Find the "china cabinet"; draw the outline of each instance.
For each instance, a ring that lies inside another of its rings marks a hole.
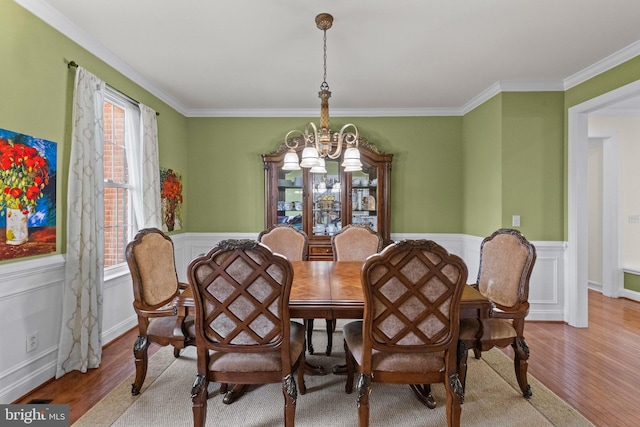
[[[358,141],[363,171],[353,172],[345,172],[341,166],[342,158],[333,159],[325,158],[326,173],[312,173],[306,167],[296,171],[282,171],[283,161],[288,148],[284,143],[276,152],[262,155],[265,172],[265,228],[278,223],[288,223],[306,232],[309,238],[309,260],[329,260],[333,258],[331,243],[331,236],[348,224],[366,224],[381,234],[387,243],[390,238],[390,174],[393,155],[381,152],[362,137]],[[298,155],[303,147],[299,146]]]

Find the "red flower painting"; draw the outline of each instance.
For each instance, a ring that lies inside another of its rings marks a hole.
[[[19,143],[15,143],[6,139],[0,138],[0,187],[2,191],[0,198],[0,204],[5,207],[21,210],[26,213],[33,211],[38,201],[43,195],[42,191],[49,182],[48,162],[42,154],[35,148]]]
[[[182,186],[180,176],[176,172],[171,169],[160,168],[161,193],[163,216],[163,222],[166,226],[168,231],[174,231],[176,227],[180,228],[182,223],[181,212],[181,205],[183,200],[182,191]]]

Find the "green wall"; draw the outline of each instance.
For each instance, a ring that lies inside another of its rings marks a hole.
[[[501,216],[502,196],[501,192],[502,162],[501,142],[502,114],[502,97],[498,95],[479,106],[464,116],[463,123],[463,151],[462,155],[463,171],[463,222],[462,233],[480,236],[487,235],[501,226]]]
[[[190,118],[188,125],[188,137],[190,144],[188,157],[189,173],[187,229],[196,232],[258,232],[264,228],[264,173],[260,154],[275,151],[282,143],[285,135],[289,129],[303,129],[306,123],[317,118]],[[461,199],[462,178],[461,151],[461,117],[402,117],[398,118],[332,118],[331,128],[338,129],[345,123],[356,123],[361,134],[382,151],[394,154],[392,169],[392,232],[411,232],[456,233],[460,231],[462,210]]]
[[[640,275],[631,273],[624,272],[624,288],[630,290],[637,292],[640,292]]]
[[[499,93],[464,116],[463,125],[463,175],[464,179],[463,200],[463,233],[478,236],[485,236],[502,227],[512,228],[512,215],[521,215],[521,226],[517,228],[531,240],[562,240],[564,219],[562,178],[564,171],[563,140],[563,92]]]
[[[503,93],[502,150],[502,204],[501,221],[503,227],[511,227],[513,215],[520,215],[521,221],[520,230],[529,238],[536,240],[562,240],[565,216],[563,207],[565,191],[562,185],[564,170],[563,108],[564,96],[563,92],[537,92],[533,93]]]
[[[66,202],[71,125],[72,95],[75,69],[67,67],[65,61],[73,60],[118,90],[160,112],[158,123],[160,158],[161,165],[185,171],[187,167],[186,118],[96,57],[12,1],[0,1],[0,26],[2,33],[0,40],[0,56],[4,62],[0,69],[0,127],[9,130],[53,141],[58,144],[57,187],[57,231],[58,253],[64,253],[66,248]]]

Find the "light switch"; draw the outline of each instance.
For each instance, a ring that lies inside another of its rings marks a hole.
[[[517,227],[521,226],[520,225],[520,215],[513,215],[512,218],[512,226]]]

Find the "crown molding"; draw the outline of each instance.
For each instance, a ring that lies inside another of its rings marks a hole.
[[[180,113],[186,115],[186,108],[178,101],[150,83],[147,79],[127,63],[121,59],[91,36],[70,21],[47,3],[39,0],[13,0],[18,4],[73,41],[140,86],[144,89],[170,106]],[[67,62],[75,59],[73,58],[66,58]]]
[[[463,114],[460,108],[441,108],[437,109],[433,108],[414,109],[402,108],[374,109],[343,109],[331,108],[331,117],[412,117],[435,116],[459,116]],[[315,117],[319,114],[317,109],[194,109],[185,111],[187,117],[290,117]]]
[[[496,82],[465,104],[461,109],[462,115],[466,114],[487,101],[499,93],[508,92],[535,92],[564,91],[564,86],[563,81],[559,80],[506,80]]]
[[[564,79],[564,89],[567,90],[619,65],[640,55],[640,39],[626,47],[610,55],[590,66]]]

